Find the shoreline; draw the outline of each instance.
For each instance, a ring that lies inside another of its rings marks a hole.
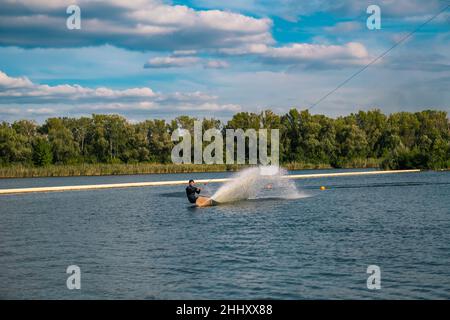
[[[54,165],[42,167],[38,167],[22,165],[0,167],[0,179],[37,178],[50,177],[109,176],[130,175],[163,174],[190,173],[225,172],[235,172],[253,165],[237,165],[215,164],[210,165],[180,164],[139,163],[137,164],[90,164],[68,165]],[[379,165],[372,162],[362,165],[358,162],[337,168],[327,164],[295,163],[285,163],[280,166],[290,171],[299,170],[352,169],[381,169]]]
[[[141,164],[93,164],[71,165],[53,165],[45,167],[35,167],[22,165],[7,167],[0,167],[0,180],[12,179],[31,178],[86,177],[115,176],[161,174],[196,173],[235,172],[254,165],[216,165],[218,164],[208,165],[180,164],[179,165],[171,164],[139,163]],[[372,162],[365,165],[359,166],[354,164],[340,167],[336,167],[326,164],[296,163],[289,163],[283,164],[280,166],[289,171],[310,170],[326,170],[367,169],[384,170],[381,166],[377,166]],[[449,171],[450,168],[434,170],[435,171]],[[405,169],[420,169],[424,171],[422,168],[402,168]]]

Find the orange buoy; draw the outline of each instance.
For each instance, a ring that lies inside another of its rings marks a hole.
[[[325,186],[321,186],[320,189],[320,190],[324,191],[322,190],[326,190],[326,187]]]

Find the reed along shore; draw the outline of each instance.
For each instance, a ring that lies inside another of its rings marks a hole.
[[[89,164],[57,165],[57,164],[45,166],[22,165],[0,166],[0,178],[19,178],[42,177],[59,177],[82,176],[128,175],[149,174],[178,173],[215,172],[238,171],[251,165],[204,164],[200,165],[196,164],[174,164],[142,163],[128,164],[124,163],[118,164],[110,164],[100,163],[98,164]],[[313,163],[293,162],[282,164],[282,167],[288,170],[323,169],[332,169],[333,167],[328,164],[322,163]],[[365,160],[354,161],[343,166],[342,168],[359,168],[363,169],[372,168],[379,168],[379,162],[375,159],[363,159]]]

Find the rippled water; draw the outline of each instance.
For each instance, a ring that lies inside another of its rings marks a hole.
[[[246,201],[209,208],[193,208],[184,197],[184,186],[134,188],[0,196],[0,298],[89,299],[93,298],[182,299],[232,298],[241,299],[273,298],[278,299],[347,299],[352,298],[373,299],[450,298],[450,172],[423,172],[425,173],[296,180],[297,187],[310,197],[290,200],[273,199]],[[0,180],[0,188],[35,186],[188,179],[191,175],[158,175]],[[67,290],[66,285],[66,267],[74,264],[81,268],[81,290]],[[367,265],[376,264],[381,268],[381,290],[367,290]],[[195,174],[195,178],[224,177],[226,173],[214,174]],[[212,184],[206,187],[207,192],[213,193],[219,186]],[[329,190],[319,191],[320,185],[328,186]]]

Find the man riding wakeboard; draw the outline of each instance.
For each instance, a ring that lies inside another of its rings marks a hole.
[[[188,199],[190,203],[195,203],[197,207],[205,207],[209,206],[214,205],[214,201],[211,198],[202,196],[195,195],[200,193],[202,189],[194,186],[195,181],[191,179],[190,181],[189,179],[189,184],[186,188],[186,194]]]
[[[186,188],[186,194],[188,199],[190,203],[196,203],[196,201],[198,197],[196,194],[198,194],[201,192],[201,188],[198,188],[194,186],[195,183],[193,179],[189,180],[189,184]]]

